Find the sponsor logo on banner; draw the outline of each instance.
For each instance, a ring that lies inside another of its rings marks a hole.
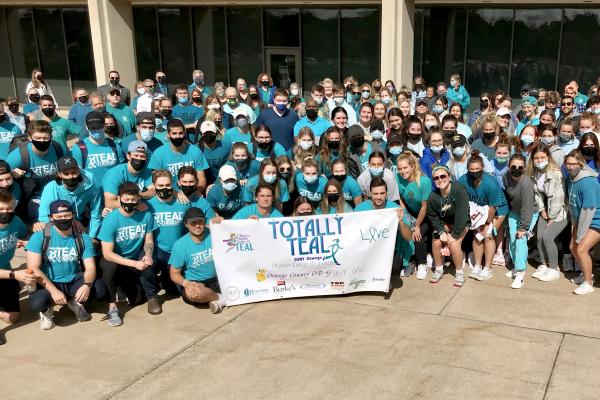
[[[250,240],[250,235],[244,234],[238,234],[232,233],[229,238],[222,241],[228,246],[226,253],[228,253],[232,250],[243,252],[249,252],[254,251],[252,244]]]
[[[234,286],[229,286],[225,291],[225,296],[226,296],[228,300],[235,301],[240,297],[240,289]]]
[[[331,289],[339,290],[343,290],[345,287],[345,282],[341,281],[331,281],[330,284]]]
[[[326,287],[326,284],[322,283],[308,283],[300,286],[301,289],[314,290],[322,289]]]
[[[262,282],[266,280],[267,278],[266,270],[264,269],[259,269],[256,274],[256,279],[258,282]]]
[[[364,279],[354,279],[354,278],[350,281],[349,286],[352,288],[356,290],[365,286],[366,286],[366,280]]]
[[[245,297],[260,295],[268,294],[270,290],[266,289],[251,289],[247,288],[245,289],[244,289],[243,293]]]
[[[386,279],[382,277],[373,277],[372,280],[372,282],[382,282],[386,281]]]
[[[280,294],[288,292],[292,292],[296,290],[296,288],[294,284],[287,284],[286,281],[277,281],[277,285],[273,287],[273,293],[276,294]]]

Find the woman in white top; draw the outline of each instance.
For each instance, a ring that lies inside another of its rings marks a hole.
[[[29,90],[33,88],[38,92],[40,96],[45,95],[49,95],[53,97],[57,109],[58,108],[58,104],[50,86],[45,80],[41,71],[37,68],[32,71],[32,76],[31,80],[27,85],[25,92],[26,96],[30,95],[29,94]]]

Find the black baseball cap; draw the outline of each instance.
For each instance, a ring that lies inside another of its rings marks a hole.
[[[205,214],[201,209],[196,207],[192,207],[186,211],[183,217],[183,222],[186,223],[196,220],[203,219],[205,220],[206,218]]]
[[[466,145],[467,141],[464,135],[460,134],[454,134],[451,138],[451,147],[460,147]]]
[[[59,172],[62,172],[68,169],[75,168],[79,168],[79,167],[76,161],[73,157],[69,156],[62,156],[57,162],[57,168]]]
[[[154,113],[148,112],[139,112],[137,115],[136,119],[137,121],[137,125],[139,125],[143,123],[150,123],[154,125],[155,125],[155,117]]]
[[[105,114],[98,111],[90,111],[86,116],[86,126],[88,130],[93,131],[104,130],[104,122]]]
[[[72,205],[70,201],[64,200],[54,200],[50,205],[50,215],[65,212],[73,211]]]

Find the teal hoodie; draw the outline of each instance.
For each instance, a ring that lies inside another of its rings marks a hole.
[[[70,191],[58,180],[50,181],[44,188],[40,199],[39,212],[39,221],[46,223],[50,221],[50,204],[56,200],[65,200],[71,202],[74,210],[74,217],[80,221],[84,214],[85,210],[89,205],[91,217],[89,228],[89,237],[96,238],[101,226],[102,198],[102,194],[98,188],[94,185],[90,174],[86,171],[81,171],[82,180],[74,191]]]

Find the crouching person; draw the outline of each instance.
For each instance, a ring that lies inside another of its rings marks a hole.
[[[100,267],[103,281],[108,289],[109,301],[108,324],[112,326],[118,326],[122,324],[116,304],[116,294],[118,286],[123,287],[132,305],[142,303],[147,297],[148,303],[148,310],[150,314],[156,315],[162,313],[162,307],[158,297],[158,291],[153,257],[154,247],[153,240],[154,220],[150,211],[138,211],[141,198],[139,187],[134,183],[126,182],[121,184],[118,190],[118,199],[120,207],[110,212],[103,221],[98,238],[101,242],[103,257],[100,261]]]
[[[53,318],[53,305],[67,306],[74,314],[79,322],[91,320],[91,316],[85,309],[83,304],[90,300],[106,298],[106,289],[102,282],[96,279],[95,251],[92,241],[88,235],[84,233],[80,234],[73,231],[73,211],[71,203],[65,200],[55,200],[50,205],[50,223],[46,224],[44,230],[33,233],[26,247],[27,253],[27,264],[37,278],[38,290],[30,294],[29,301],[32,309],[40,313],[41,329],[46,330],[52,329],[55,325]]]
[[[201,209],[194,207],[187,210],[183,218],[183,222],[189,233],[178,240],[174,243],[169,261],[171,279],[177,286],[186,301],[192,303],[208,303],[212,314],[219,313],[225,305],[224,297],[220,293],[220,289],[216,274],[211,247],[211,238],[210,233],[206,226],[206,216]]]

